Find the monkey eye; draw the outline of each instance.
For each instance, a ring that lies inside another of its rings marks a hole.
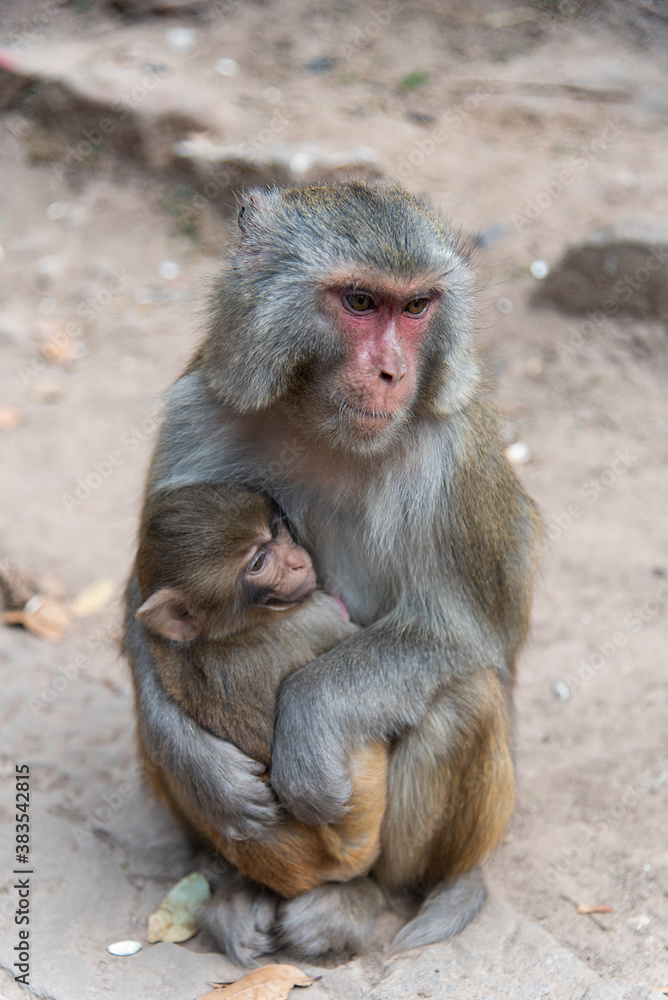
[[[362,292],[351,292],[344,295],[344,301],[349,309],[351,311],[359,313],[370,311],[376,305],[373,299],[368,293]]]
[[[430,300],[428,297],[420,297],[410,301],[405,307],[404,311],[412,315],[421,315],[426,309],[429,304]]]
[[[268,549],[260,549],[256,554],[247,568],[247,572],[253,574],[259,573],[264,567],[268,553]]]

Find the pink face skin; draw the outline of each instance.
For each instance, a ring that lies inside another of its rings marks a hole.
[[[254,548],[247,558],[245,573],[246,578],[260,587],[270,589],[271,595],[265,606],[272,610],[285,610],[304,600],[316,587],[316,578],[310,557],[306,551],[295,543],[284,524],[279,521],[274,533],[268,530],[266,534]]]
[[[386,427],[410,405],[416,390],[420,349],[430,322],[440,301],[440,293],[422,286],[407,285],[368,291],[360,281],[353,286],[330,288],[327,293],[328,304],[334,312],[338,328],[343,330],[347,348],[345,365],[338,375],[333,398],[343,414],[360,426],[373,431]]]

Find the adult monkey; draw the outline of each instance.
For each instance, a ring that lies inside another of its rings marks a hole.
[[[286,680],[280,694],[272,757],[271,785],[286,808],[304,823],[330,823],[341,817],[351,792],[344,751],[361,738],[391,740],[390,776],[381,855],[371,878],[321,887],[278,906],[278,941],[310,956],[361,940],[378,902],[378,887],[416,890],[422,901],[416,916],[401,930],[395,944],[403,949],[456,934],[478,912],[486,895],[478,863],[500,842],[512,811],[511,696],[517,651],[527,631],[539,520],[503,455],[484,380],[472,355],[471,272],[453,235],[433,213],[401,189],[350,183],[253,192],[240,212],[241,241],[233,260],[218,282],[210,331],[173,392],[149,476],[146,510],[155,492],[197,482],[237,481],[271,495],[288,517],[327,591],[340,594],[361,631]],[[159,685],[141,626],[133,619],[139,597],[131,580],[125,645],[134,670],[140,733],[147,754],[180,784],[196,812],[231,836],[259,836],[277,814],[252,761],[188,722]],[[224,888],[206,918],[224,950],[245,955],[264,947],[273,912],[265,891],[242,879]]]

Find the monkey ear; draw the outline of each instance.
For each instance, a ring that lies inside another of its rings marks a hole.
[[[234,259],[233,269],[239,273],[243,273],[252,268],[253,261],[270,242],[271,224],[274,213],[274,206],[277,200],[277,192],[255,189],[245,198],[238,215],[238,224],[242,234],[237,252]]]
[[[166,638],[181,642],[187,642],[197,637],[201,633],[201,628],[189,609],[184,596],[177,590],[162,588],[152,594],[141,606],[136,613],[136,618],[143,622],[148,628]]]

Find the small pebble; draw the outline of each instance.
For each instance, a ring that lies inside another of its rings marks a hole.
[[[63,201],[55,201],[48,206],[46,210],[46,215],[48,219],[53,221],[61,219],[66,215],[68,208],[67,203]]]
[[[570,697],[570,690],[567,684],[562,681],[554,682],[553,691],[559,700],[568,701]]]
[[[236,60],[229,58],[219,58],[215,64],[215,68],[218,73],[224,76],[233,76],[237,74],[239,69],[239,65]]]
[[[59,261],[55,255],[50,255],[41,258],[37,261],[36,268],[38,273],[43,274],[50,274],[58,269]]]
[[[172,280],[178,277],[180,273],[180,266],[176,261],[166,260],[160,263],[158,271],[160,277],[166,280]]]
[[[542,280],[546,278],[550,272],[549,264],[544,260],[539,259],[532,262],[529,269],[533,277],[539,280]]]
[[[521,441],[517,441],[507,447],[505,451],[506,456],[512,465],[521,465],[526,464],[531,461],[531,454],[528,445]]]
[[[174,26],[166,29],[165,34],[166,40],[169,48],[173,51],[184,54],[189,52],[194,48],[197,38],[197,33],[193,28],[182,26]]]
[[[310,167],[313,161],[311,156],[305,152],[297,152],[290,158],[290,167],[293,172],[297,174],[302,174]]]
[[[503,314],[510,314],[513,310],[514,306],[512,300],[506,297],[500,297],[496,303],[496,307],[499,312]]]
[[[336,66],[338,62],[338,59],[334,57],[320,57],[312,60],[306,64],[306,69],[310,72],[317,75],[324,74],[332,71]]]
[[[111,954],[117,956],[128,956],[133,955],[140,951],[142,946],[140,942],[131,940],[123,940],[109,945],[106,950]]]
[[[50,404],[57,403],[62,399],[64,391],[62,385],[56,382],[41,382],[35,386],[32,394],[38,403]]]

